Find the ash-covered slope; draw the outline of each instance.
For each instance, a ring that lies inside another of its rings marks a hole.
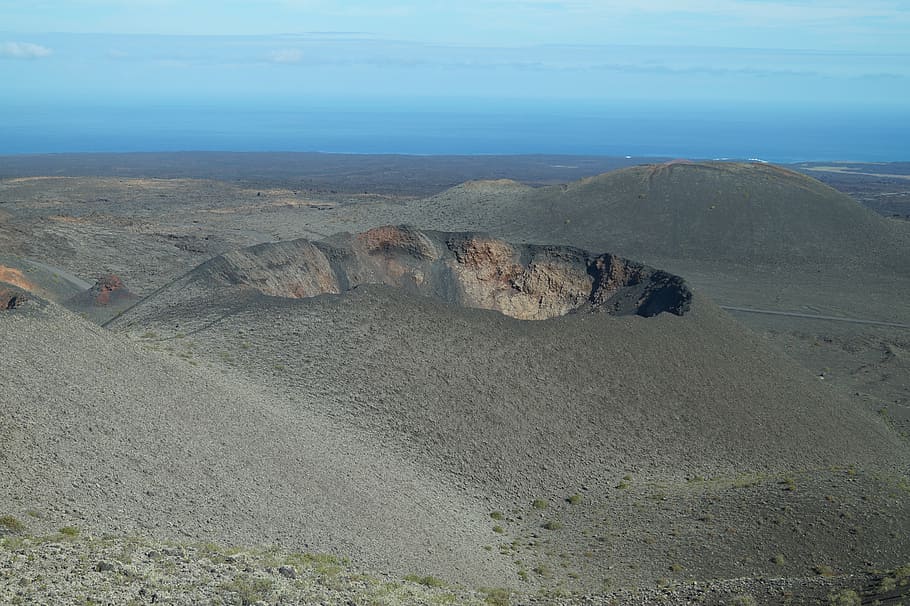
[[[843,194],[809,177],[771,165],[727,163],[688,163],[682,162],[625,169],[571,184],[566,189],[536,192],[528,201],[528,212],[551,212],[556,217],[601,236],[626,253],[647,251],[649,255],[715,261],[720,259],[748,264],[781,261],[794,265],[855,256],[862,258],[876,251],[890,239],[887,221]]]
[[[679,278],[617,258],[564,247],[516,246],[484,236],[385,227],[317,243],[302,240],[251,247],[211,260],[116,318],[108,326],[115,330],[211,340],[209,355],[241,345],[221,343],[242,331],[249,347],[240,368],[254,382],[276,387],[284,397],[309,392],[332,414],[408,443],[417,442],[445,465],[458,461],[455,471],[491,481],[502,464],[509,467],[501,487],[531,485],[550,490],[553,482],[610,481],[615,471],[602,465],[606,460],[623,467],[650,467],[659,474],[677,474],[680,469],[733,472],[756,468],[780,471],[843,459],[887,464],[896,439],[880,421],[851,407],[814,378],[764,349],[757,339],[703,299],[690,311],[691,294]],[[565,312],[599,307],[653,317],[643,318]],[[558,479],[540,473],[540,460],[550,460]]]
[[[403,458],[348,425],[341,425],[316,411],[305,394],[291,400],[271,397],[256,386],[197,365],[197,361],[161,353],[95,326],[57,305],[34,297],[16,309],[0,310],[0,339],[5,344],[0,366],[0,493],[0,512],[26,521],[36,535],[69,525],[91,533],[141,534],[191,541],[249,545],[276,544],[293,550],[338,553],[377,570],[438,575],[471,583],[500,584],[515,575],[510,563],[495,559],[481,548],[489,538],[487,505],[459,489],[449,477],[410,458]]]
[[[411,208],[407,220],[421,227],[449,229],[476,229],[475,219],[491,232],[512,239],[566,243],[594,250],[606,249],[637,259],[686,259],[713,263],[802,265],[834,262],[883,267],[906,274],[907,239],[893,224],[846,196],[808,176],[771,165],[752,163],[678,161],[623,169],[564,185],[520,191],[500,187],[497,195],[485,189],[482,196],[461,185]]]
[[[482,234],[420,231],[403,226],[382,226],[357,235],[340,234],[319,243],[303,239],[259,245],[230,252],[204,263],[138,306],[171,305],[193,292],[226,288],[253,289],[266,295],[301,299],[326,294],[339,294],[365,284],[384,284],[465,307],[495,310],[507,316],[528,320],[541,320],[584,310],[598,310],[617,315],[632,314],[652,316],[665,312],[681,315],[688,310],[692,294],[680,277],[606,253],[597,255],[572,247],[516,245]]]
[[[565,583],[590,592],[608,581],[653,584],[676,569],[680,578],[729,578],[782,574],[772,557],[784,553],[788,574],[811,574],[811,563],[821,562],[847,572],[871,562],[882,568],[904,560],[910,548],[906,534],[895,531],[910,512],[910,495],[897,488],[907,468],[906,448],[880,417],[852,406],[821,381],[780,356],[706,300],[696,297],[686,315],[663,314],[648,318],[582,312],[530,323],[495,312],[453,305],[383,285],[365,285],[345,293],[299,299],[264,295],[252,288],[211,287],[205,292],[135,307],[109,326],[160,347],[212,366],[268,395],[324,414],[412,460],[448,474],[459,487],[489,500],[490,511],[504,512],[502,521],[490,520],[490,544],[506,559],[543,572],[515,578],[520,585]],[[550,503],[541,511],[530,504],[540,498]],[[572,494],[582,495],[578,506],[565,503]]]
[[[705,299],[696,297],[688,314],[651,317],[574,314],[538,322],[519,321],[495,312],[451,305],[386,286],[364,286],[341,295],[298,299],[265,296],[251,289],[216,290],[178,300],[138,305],[109,324],[109,328],[138,336],[150,332],[173,346],[192,338],[194,354],[227,365],[253,382],[290,398],[307,396],[327,413],[437,458],[441,465],[488,485],[491,492],[518,496],[580,484],[608,486],[630,469],[670,477],[762,470],[780,472],[791,469],[855,463],[890,468],[904,450],[895,434],[873,414],[856,409],[815,377],[765,348],[760,340]]]

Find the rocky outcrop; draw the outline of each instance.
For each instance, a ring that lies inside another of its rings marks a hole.
[[[91,287],[68,298],[62,303],[69,309],[99,324],[103,323],[134,304],[138,301],[138,297],[132,293],[121,278],[114,274],[100,275]]]
[[[92,300],[95,305],[106,306],[110,304],[112,296],[116,296],[116,293],[125,291],[125,286],[122,280],[114,274],[109,274],[100,277],[90,290]]]
[[[29,299],[24,292],[18,289],[0,286],[0,311],[14,309],[20,306]]]
[[[526,320],[543,320],[585,310],[601,310],[616,315],[653,316],[666,311],[680,316],[688,310],[692,295],[681,278],[610,254],[593,255],[581,249],[561,246],[516,245],[484,234],[423,231],[404,226],[382,226],[357,235],[341,234],[321,243],[301,240],[260,245],[222,255],[199,267],[195,278],[230,286],[252,287],[267,295],[298,298],[341,293],[362,284],[384,284],[467,307],[494,310],[511,317]]]

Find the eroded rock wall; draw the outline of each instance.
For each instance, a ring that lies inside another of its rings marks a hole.
[[[544,320],[583,310],[602,310],[612,314],[653,316],[665,311],[679,315],[686,312],[692,295],[681,278],[610,254],[594,255],[573,247],[517,245],[483,234],[423,231],[403,226],[382,226],[357,235],[342,234],[323,242],[296,241],[260,245],[222,255],[205,265],[205,273],[220,284],[252,287],[267,295],[298,298],[341,293],[362,284],[384,284],[467,307],[494,310],[520,320]]]

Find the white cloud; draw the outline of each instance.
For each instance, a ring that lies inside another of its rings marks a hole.
[[[270,61],[276,63],[292,64],[301,62],[303,58],[303,52],[298,49],[281,49],[270,53],[269,58]]]
[[[21,42],[8,41],[0,43],[0,57],[4,58],[21,59],[34,59],[46,57],[54,53],[51,49],[37,44]]]

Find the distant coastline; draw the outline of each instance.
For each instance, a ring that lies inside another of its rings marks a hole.
[[[897,109],[887,112],[836,110],[721,108],[609,105],[504,107],[427,109],[420,106],[386,107],[281,107],[181,106],[56,107],[49,103],[31,105],[0,102],[0,154],[202,151],[269,152],[312,152],[353,154],[458,155],[556,155],[757,159],[778,163],[814,161],[850,161],[865,162],[910,161],[910,110]]]

